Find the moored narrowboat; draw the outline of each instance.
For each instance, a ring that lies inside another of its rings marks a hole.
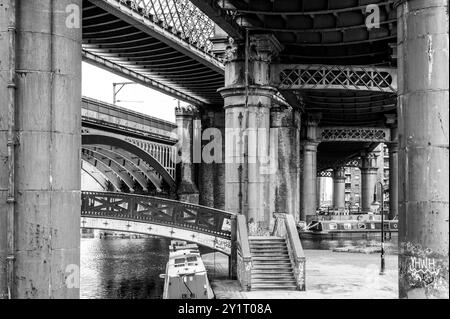
[[[197,244],[188,244],[183,241],[173,240],[169,248],[169,260],[166,267],[166,273],[159,276],[165,279],[164,288],[163,299],[210,299],[214,298],[214,294],[210,285],[207,275],[206,269],[203,262]]]
[[[353,239],[362,238],[360,239],[381,238],[382,231],[381,230],[382,224],[380,220],[315,220],[306,225],[299,224],[298,229],[299,235],[301,239],[342,239],[346,238]],[[384,220],[384,231],[385,239],[389,239],[398,234],[398,220]]]

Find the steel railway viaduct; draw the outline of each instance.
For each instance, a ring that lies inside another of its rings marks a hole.
[[[80,205],[92,214],[114,212],[116,219],[132,220],[122,215],[138,212],[139,218],[161,223],[180,223],[192,233],[188,235],[218,232],[215,236],[229,239],[233,272],[247,289],[251,287],[252,256],[248,252],[248,221],[253,221],[250,235],[273,234],[271,230],[283,224],[299,288],[305,288],[299,274],[305,266],[297,242],[290,231],[293,220],[311,220],[317,205],[317,176],[332,174],[336,194],[342,194],[342,167],[357,165],[361,170],[362,210],[369,209],[376,180],[377,144],[389,145],[389,214],[399,216],[399,297],[448,297],[448,0],[305,1],[272,0],[40,0],[40,1],[0,0],[0,295],[17,298],[78,298],[79,290],[68,288],[65,283],[67,265],[79,265]],[[177,109],[177,137],[183,146],[181,154],[184,160],[176,168],[166,155],[170,147],[148,148],[145,145],[168,145],[150,137],[125,141],[109,131],[108,143],[94,136],[99,132],[82,132],[81,100],[81,61],[83,60],[192,104],[192,108]],[[143,201],[137,194],[114,200],[103,194],[80,194],[80,165],[82,159],[100,167],[106,157],[111,164],[110,182],[118,184],[120,180],[134,190],[135,182],[142,188],[148,181],[158,189],[158,182],[172,180],[177,199],[168,215],[162,200],[149,197]],[[223,137],[220,150],[213,150],[218,159],[212,162],[197,161],[195,134],[212,128],[218,129]],[[343,200],[337,196],[334,204],[339,209]],[[229,222],[227,234],[217,236]],[[285,224],[274,221],[283,217]]]

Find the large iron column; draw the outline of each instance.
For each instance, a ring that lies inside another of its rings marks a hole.
[[[178,166],[179,177],[178,175],[179,184],[177,190],[178,196],[181,201],[195,204],[199,204],[199,194],[195,179],[195,170],[194,157],[201,156],[201,146],[196,149],[195,150],[194,145],[201,145],[201,136],[196,135],[201,131],[201,125],[197,122],[193,122],[197,112],[191,107],[177,107],[175,111],[176,113],[176,119],[179,142],[178,143],[179,147],[178,154],[180,156]],[[198,123],[198,127],[194,127],[194,123]],[[195,151],[197,154],[193,155]]]
[[[274,196],[273,203],[273,207],[271,211],[279,213],[287,213],[293,215],[296,220],[299,220],[300,210],[300,124],[300,115],[299,111],[287,106],[279,106],[271,107],[271,129],[272,135],[270,148],[277,152],[276,156],[278,160],[274,171],[271,175],[271,195]]]
[[[397,9],[398,24],[398,69],[399,105],[398,109],[399,135],[399,228],[399,293],[401,298],[449,298],[449,261],[448,257],[449,241],[449,75],[449,19],[448,0],[432,0],[426,1],[412,0],[401,2]]]
[[[225,180],[225,209],[230,211],[244,214],[249,222],[254,222],[259,232],[268,232],[271,218],[269,197],[270,179],[270,173],[267,169],[269,163],[265,162],[270,158],[270,109],[276,89],[269,86],[269,65],[272,57],[277,55],[282,48],[275,37],[266,35],[255,35],[250,37],[247,64],[245,56],[245,47],[244,43],[238,43],[228,48],[225,70],[225,87],[219,91],[224,98],[225,112],[226,141],[225,152],[226,169]]]
[[[80,197],[81,115],[80,111],[81,93],[81,0],[58,0],[24,1],[0,0],[0,159],[0,251],[0,296],[16,298],[79,298],[80,235]],[[12,186],[16,190],[7,198],[7,190]],[[15,160],[9,168],[4,159]],[[6,237],[12,245],[5,251]],[[7,147],[14,147],[13,154],[8,154]],[[14,134],[9,138],[7,132],[10,127]],[[7,41],[9,37],[15,37],[15,43]],[[13,275],[5,280],[5,271]],[[13,115],[14,127],[8,126],[13,122],[8,114]],[[6,228],[13,218],[12,228]],[[12,214],[5,215],[12,207]],[[7,253],[9,263],[4,262]],[[15,4],[16,15],[12,16]],[[8,64],[13,58],[16,63]]]
[[[361,157],[361,165],[360,169],[361,173],[361,208],[362,212],[366,213],[371,211],[371,205],[374,199],[374,190],[375,184],[377,180],[378,169],[377,164],[377,154],[374,152],[370,152],[368,153],[364,153]]]
[[[225,142],[224,117],[225,113],[222,106],[216,106],[214,107],[202,109],[202,136],[203,142],[201,163],[199,165],[199,203],[202,205],[219,209],[224,209],[224,185],[225,180],[224,147]]]
[[[345,173],[345,169],[343,168],[335,168],[337,169],[333,169],[333,208],[336,210],[341,210],[345,209],[345,182],[346,178]]]
[[[303,143],[303,164],[302,185],[301,208],[301,213],[300,220],[309,222],[316,214],[316,195],[317,163],[317,150],[318,146],[317,137],[317,128],[321,115],[319,114],[309,114],[307,120],[307,139]]]

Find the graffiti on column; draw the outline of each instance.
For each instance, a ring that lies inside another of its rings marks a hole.
[[[423,247],[419,244],[409,242],[401,243],[400,249],[401,249],[399,264],[400,270],[400,284],[404,286],[399,289],[408,293],[406,297],[423,298],[449,298],[449,271],[448,256],[444,256],[428,248]]]

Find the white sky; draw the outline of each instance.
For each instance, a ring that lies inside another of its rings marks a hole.
[[[123,107],[168,121],[175,122],[175,113],[174,109],[177,105],[177,100],[171,97],[136,83],[135,85],[126,85],[117,96],[118,101],[123,100],[116,105]],[[130,82],[131,81],[89,64],[83,62],[82,67],[82,95],[109,103],[113,103],[113,82]],[[182,101],[182,105],[187,104]]]

